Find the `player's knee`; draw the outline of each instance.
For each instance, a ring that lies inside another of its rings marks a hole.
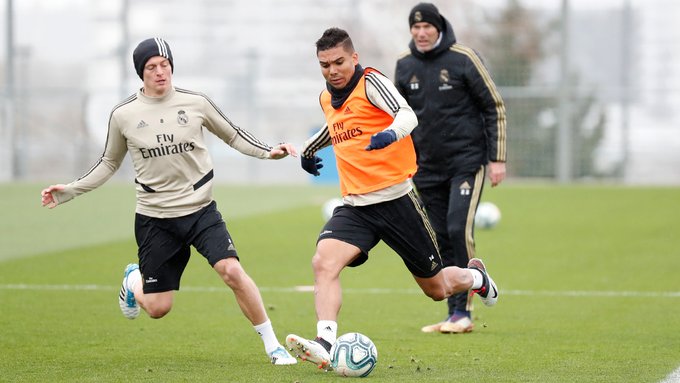
[[[172,305],[168,303],[163,303],[159,304],[152,304],[145,306],[145,310],[149,316],[153,319],[159,319],[163,317],[169,313],[172,307]]]
[[[316,252],[312,259],[312,265],[313,271],[315,276],[321,276],[326,275],[337,274],[337,270],[335,270],[336,267],[333,262],[331,258],[323,256],[323,254]]]
[[[326,263],[321,255],[317,252],[312,258],[312,268],[314,272],[314,274],[316,274],[323,271],[326,267]]]
[[[216,264],[216,268],[221,277],[226,284],[232,288],[238,288],[241,284],[244,275],[244,271],[239,262],[235,261],[222,260]]]
[[[436,301],[440,301],[445,299],[448,297],[444,288],[437,285],[429,286],[423,286],[421,285],[422,290],[425,294],[427,296],[433,300]]]
[[[435,289],[433,290],[425,291],[425,294],[433,300],[436,301],[441,301],[447,298],[446,292],[444,290],[440,289]]]

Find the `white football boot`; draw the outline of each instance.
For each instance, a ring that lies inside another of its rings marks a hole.
[[[275,350],[268,354],[270,358],[271,363],[275,365],[292,365],[297,363],[296,358],[292,356],[281,346],[275,349]]]
[[[136,301],[133,291],[130,287],[130,283],[133,279],[137,279],[141,280],[141,276],[138,264],[128,264],[125,269],[124,276],[119,294],[119,306],[124,316],[129,319],[135,319],[140,314],[140,308]]]
[[[475,269],[480,271],[483,277],[483,282],[482,286],[478,289],[472,291],[480,296],[483,303],[487,306],[494,306],[497,302],[499,293],[496,285],[487,272],[484,264],[481,259],[475,258],[471,258],[468,263],[468,268]]]
[[[322,345],[315,341],[309,340],[293,334],[291,334],[286,337],[286,345],[291,352],[302,360],[316,364],[319,368],[328,371],[332,370],[330,363],[330,355],[328,350]]]

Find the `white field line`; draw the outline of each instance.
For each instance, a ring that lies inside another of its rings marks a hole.
[[[505,295],[518,296],[549,296],[572,297],[656,297],[680,298],[680,292],[650,292],[628,291],[541,291],[519,290],[500,291]],[[86,285],[68,285],[64,284],[56,285],[34,284],[0,284],[0,290],[65,291],[117,291],[120,287],[90,284]],[[381,288],[358,289],[344,288],[343,293],[380,294],[423,294],[419,289],[403,289]],[[259,287],[260,291],[265,292],[304,293],[313,291],[313,286],[295,286],[293,287]],[[229,288],[225,287],[204,287],[188,286],[182,288],[182,291],[207,293],[218,292],[223,292]],[[658,383],[680,383],[680,367],[679,367]]]
[[[659,383],[680,383],[680,367],[677,368],[677,369],[672,372],[663,380]]]
[[[653,297],[680,298],[680,291],[654,292],[632,291],[564,291],[500,290],[501,295],[518,296],[581,297]],[[74,291],[116,291],[121,287],[107,285],[85,284],[80,285],[62,284],[53,285],[41,284],[0,284],[0,290],[26,290],[45,291],[49,290]],[[353,294],[422,294],[422,290],[416,289],[374,288],[344,288],[342,292]],[[260,292],[295,293],[313,292],[313,286],[295,286],[291,287],[259,287]],[[215,287],[185,286],[180,289],[184,292],[223,292],[229,288],[227,286]]]

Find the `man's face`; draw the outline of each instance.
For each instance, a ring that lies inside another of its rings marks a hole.
[[[439,32],[434,25],[426,22],[417,22],[411,26],[410,31],[414,42],[417,49],[422,52],[426,52],[432,50],[434,45],[439,37]]]
[[[144,93],[149,96],[154,97],[159,97],[164,95],[171,88],[172,68],[168,59],[161,56],[154,56],[147,61],[144,67],[143,73]]]
[[[350,81],[355,71],[355,67],[358,63],[358,52],[347,52],[340,44],[328,50],[318,52],[317,55],[321,69],[322,74],[327,82],[335,89],[343,89]]]

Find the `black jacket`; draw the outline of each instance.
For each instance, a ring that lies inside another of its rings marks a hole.
[[[490,161],[503,163],[506,159],[506,121],[504,104],[491,77],[476,52],[457,43],[451,24],[446,19],[442,40],[435,49],[422,54],[417,50],[413,41],[409,44],[410,52],[404,54],[397,62],[395,74],[397,88],[418,116],[419,124],[412,134],[418,157],[418,171],[414,178],[416,182],[421,181],[440,182],[448,179],[455,174],[473,173]]]

